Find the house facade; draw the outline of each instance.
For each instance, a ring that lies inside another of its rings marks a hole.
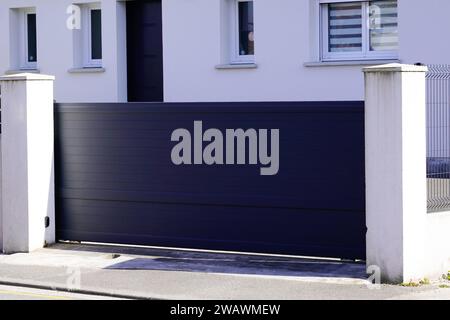
[[[450,64],[450,41],[445,41],[450,22],[446,15],[450,8],[448,1],[438,0],[383,0],[379,1],[341,0],[172,0],[130,1],[106,0],[2,0],[0,4],[0,75],[27,71],[55,75],[55,99],[59,102],[104,102],[147,101],[183,102],[196,101],[273,101],[362,100],[364,94],[362,67],[397,61],[403,63]]]
[[[249,252],[366,260],[368,268],[377,267],[382,280],[401,283],[426,276],[438,278],[448,271],[449,202],[448,153],[448,72],[450,43],[445,40],[450,23],[446,16],[450,4],[443,0],[252,0],[154,0],[138,1],[0,0],[0,75],[2,107],[1,162],[1,202],[0,240],[4,252],[27,252],[60,240],[241,252]],[[131,104],[118,102],[170,102]],[[412,64],[439,65],[429,68]]]

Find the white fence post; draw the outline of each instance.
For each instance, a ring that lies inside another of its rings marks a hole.
[[[365,78],[366,164],[366,221],[368,230],[367,235],[367,264],[380,267],[383,281],[397,283],[413,281],[423,278],[426,273],[425,260],[426,224],[427,218],[426,165],[426,86],[425,77],[427,68],[423,66],[392,64],[380,66],[364,68]]]
[[[1,187],[2,173],[1,154],[2,150],[1,143],[1,132],[0,135],[0,253],[4,252],[3,251],[3,223],[2,204],[2,185]],[[0,87],[0,116],[1,114],[1,85]],[[1,126],[1,120],[0,122],[0,128]]]
[[[18,74],[0,77],[2,97],[2,188],[3,242],[3,251],[7,253],[16,252],[28,252],[46,245],[55,241],[54,196],[54,177],[53,158],[54,145],[53,86],[54,77],[45,75],[33,74]]]

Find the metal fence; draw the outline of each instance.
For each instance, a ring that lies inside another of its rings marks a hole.
[[[428,212],[433,212],[446,211],[450,210],[450,65],[428,65],[429,71],[426,76],[427,94],[427,184]]]

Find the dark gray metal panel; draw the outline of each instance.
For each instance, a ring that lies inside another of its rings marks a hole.
[[[197,248],[355,258],[365,258],[364,115],[362,102],[275,102],[271,103],[99,104],[56,104],[56,122],[57,222],[58,239],[124,243]],[[174,166],[170,158],[171,150],[175,143],[170,141],[171,132],[179,127],[191,129],[195,120],[202,120],[204,128],[280,129],[280,170],[277,176],[259,176],[259,166]]]

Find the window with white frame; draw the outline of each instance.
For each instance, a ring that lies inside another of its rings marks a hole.
[[[341,60],[388,59],[394,59],[398,58],[398,46],[399,42],[398,33],[398,11],[397,0],[352,1],[338,0],[320,0],[321,11],[322,43],[322,60],[326,61]]]
[[[16,69],[29,70],[33,70],[37,68],[38,57],[37,48],[37,17],[35,8],[22,8],[18,9],[11,9],[11,18],[10,22],[11,28],[10,42],[11,48],[15,53],[11,56],[11,66],[12,70]]]
[[[99,3],[93,4],[88,4],[83,7],[82,13],[84,20],[82,26],[83,31],[84,29],[84,67],[102,67],[102,16],[101,7]]]
[[[80,69],[92,68],[90,69],[102,68],[103,51],[102,48],[102,16],[101,3],[95,2],[96,3],[74,4],[68,9],[68,13],[71,13],[75,20],[71,20],[70,28],[72,29],[73,43],[73,56],[74,60],[73,67],[69,72],[75,72]]]
[[[232,24],[233,30],[232,34],[231,57],[232,63],[253,63],[254,61],[255,46],[254,37],[254,25],[253,2],[252,0],[233,0],[232,15]]]

